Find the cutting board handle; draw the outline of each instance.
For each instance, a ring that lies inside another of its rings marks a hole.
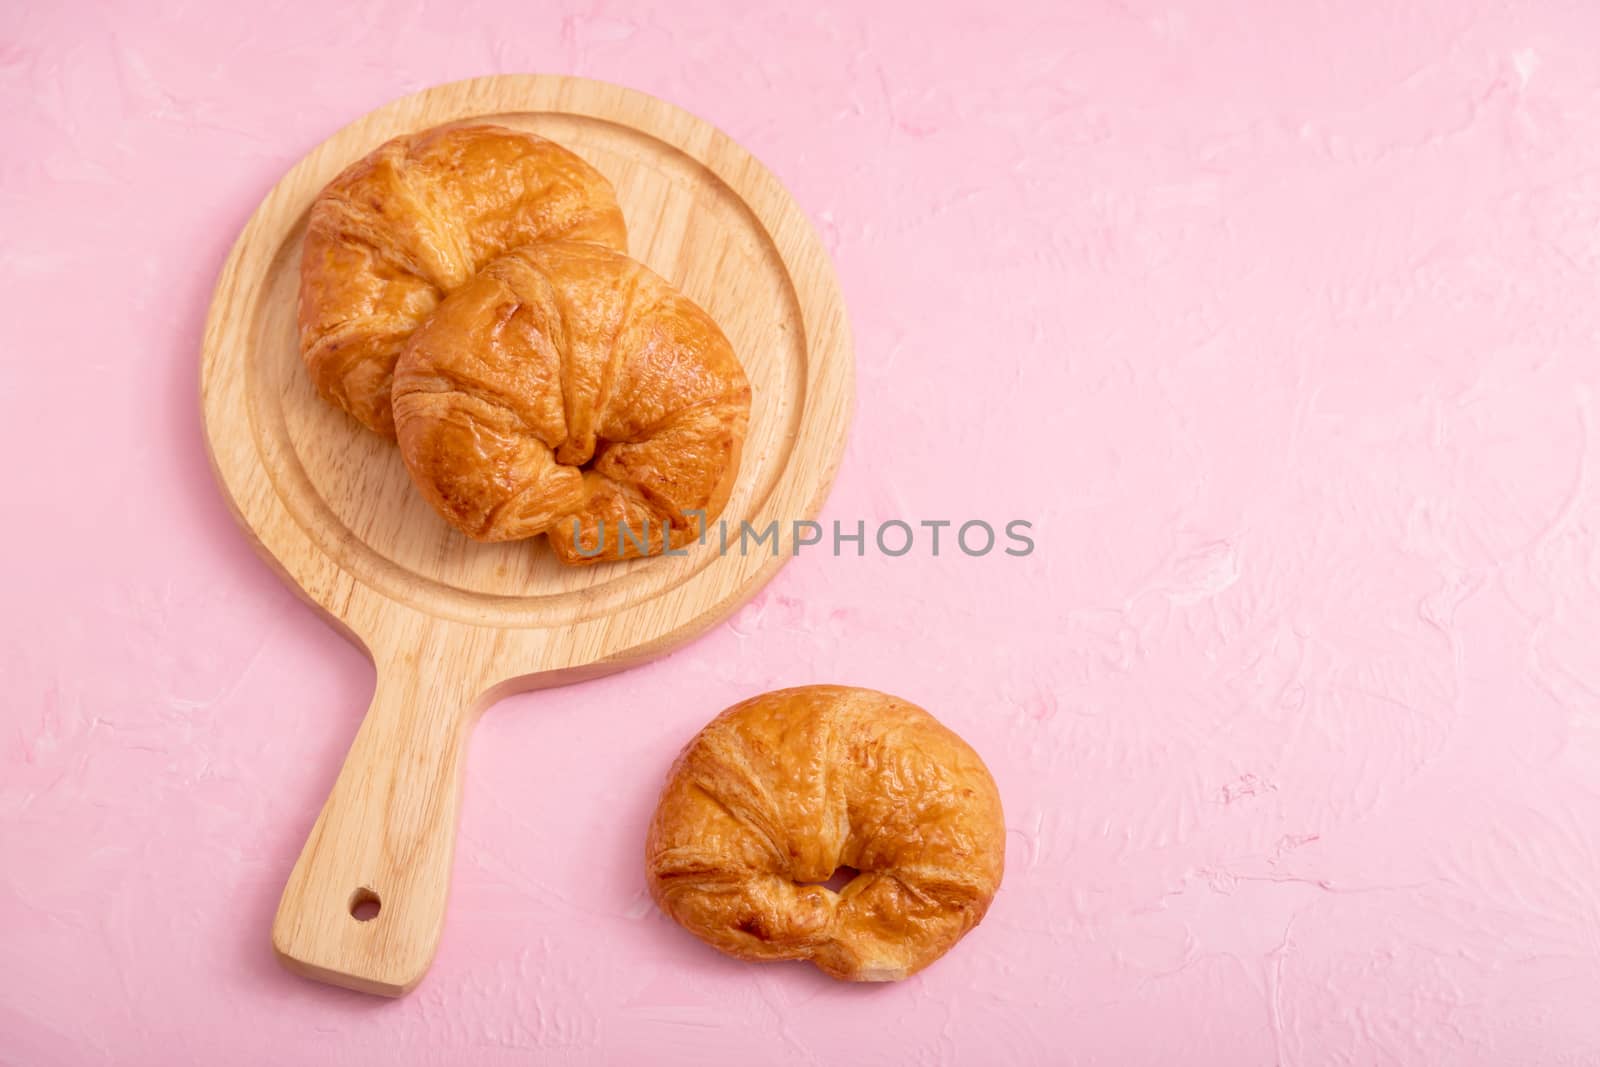
[[[377,661],[378,679],[374,698],[331,792],[290,875],[273,924],[273,945],[281,961],[292,971],[317,980],[375,994],[398,997],[413,988],[431,965],[441,936],[454,849],[466,738],[482,695],[460,681],[442,682],[431,666],[451,659],[419,648],[411,653]]]

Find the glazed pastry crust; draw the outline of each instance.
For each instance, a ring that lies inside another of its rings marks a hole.
[[[668,915],[711,946],[745,960],[808,959],[834,978],[859,981],[901,980],[934,962],[982,919],[1002,879],[1005,831],[998,790],[981,759],[964,741],[917,706],[876,691],[832,686],[814,686],[768,693],[730,708],[708,725],[679,755],[663,791],[647,839],[647,875],[652,896]],[[821,885],[842,865],[862,872],[836,893]]]
[[[741,366],[724,334],[701,308],[639,263],[593,243],[547,242],[518,249],[496,260],[446,298],[409,341],[394,372],[393,407],[401,453],[416,485],[442,516],[471,538],[488,541],[519,539],[545,533],[557,557],[569,565],[650,555],[694,541],[703,525],[721,513],[736,478],[752,395]]]
[[[404,342],[440,301],[500,254],[530,242],[557,239],[591,241],[626,252],[626,230],[612,187],[597,171],[563,147],[531,134],[488,125],[441,126],[391,140],[342,172],[319,194],[310,211],[302,256],[299,313],[300,347],[312,379],[323,396],[378,433],[394,436],[390,399],[391,375]]]

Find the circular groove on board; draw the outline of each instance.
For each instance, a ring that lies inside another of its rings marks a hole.
[[[541,539],[495,544],[474,543],[450,527],[415,493],[394,444],[372,434],[317,396],[300,358],[294,324],[303,216],[279,248],[258,299],[247,367],[252,424],[266,469],[280,497],[315,543],[344,569],[395,600],[425,598],[430,612],[465,621],[515,625],[536,600],[541,619],[552,611],[568,622],[594,617],[652,598],[684,582],[715,559],[714,543],[694,548],[688,557],[569,568],[556,561]],[[753,386],[752,419],[738,484],[723,517],[733,526],[760,509],[780,476],[795,442],[805,389],[805,332],[793,284],[772,239],[743,201],[702,165],[640,130],[579,116],[522,113],[489,116],[485,119],[553,136],[593,163],[618,187],[634,255],[701,303],[729,333]],[[691,201],[689,232],[714,235],[721,252],[714,265],[697,267],[685,250],[685,232],[662,234],[648,224],[680,197]],[[766,328],[732,314],[739,305],[772,307]],[[747,294],[754,285],[764,290],[753,301]],[[730,270],[742,284],[728,285]]]
[[[379,109],[342,130],[291,170],[251,219],[222,272],[207,325],[202,378],[206,430],[213,466],[240,521],[256,535],[257,545],[311,600],[367,637],[381,599],[467,625],[520,630],[577,627],[556,645],[521,644],[505,648],[510,662],[570,665],[681,640],[754,592],[781,565],[781,557],[724,558],[713,543],[690,547],[688,556],[569,568],[557,563],[542,539],[498,544],[473,543],[443,522],[413,489],[393,443],[373,435],[318,397],[299,357],[296,324],[299,257],[308,207],[323,181],[391,136],[446,122],[485,121],[526,129],[557,140],[596,166],[615,186],[628,225],[631,254],[703,305],[727,333],[753,385],[751,426],[735,491],[722,517],[729,524],[810,518],[822,502],[842,451],[850,410],[852,372],[848,332],[832,272],[815,233],[776,180],[742,149],[708,124],[644,94],[579,79],[515,74],[440,86]]]

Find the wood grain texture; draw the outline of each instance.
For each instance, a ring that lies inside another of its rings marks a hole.
[[[853,402],[853,366],[848,328],[832,267],[811,225],[773,176],[737,144],[702,120],[642,93],[582,79],[523,75],[483,78],[434,88],[387,105],[342,130],[303,160],[272,190],[242,232],[219,277],[204,336],[201,393],[210,460],[238,519],[284,578],[374,659],[379,679],[373,704],[285,889],[273,930],[273,946],[288,967],[321,980],[389,996],[407,992],[426,973],[440,938],[452,857],[465,734],[481,710],[506,692],[562,684],[616,670],[665,652],[718,623],[769,579],[789,556],[793,522],[817,513],[840,461]],[[779,549],[719,553],[715,536],[686,555],[575,569],[559,565],[542,541],[474,544],[447,526],[413,489],[395,448],[318,398],[300,363],[295,332],[297,274],[307,212],[318,190],[346,165],[392,136],[466,118],[492,121],[549,136],[580,154],[613,181],[628,222],[632,253],[707,309],[732,341],[755,391],[743,467],[723,519],[781,528]],[[353,902],[377,899],[377,915],[363,922],[352,915]]]

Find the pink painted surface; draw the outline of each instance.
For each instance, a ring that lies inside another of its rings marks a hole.
[[[934,13],[931,5],[713,3],[668,15],[647,4],[390,3],[51,5],[6,0],[0,37],[0,395],[6,510],[0,655],[0,1063],[548,1063],[1600,1064],[1600,497],[1595,396],[1600,340],[1600,9],[1586,4],[1483,2],[981,4],[981,13]],[[211,484],[197,423],[195,359],[214,273],[250,210],[293,161],[343,123],[401,93],[460,77],[519,70],[572,72],[641,87],[709,118],[766,160],[816,221],[836,260],[858,339],[860,413],[828,519],[1032,519],[1039,547],[1031,557],[802,558],[729,624],[668,660],[590,685],[508,699],[476,731],[446,941],[432,974],[409,1000],[382,1002],[292,979],[274,964],[266,934],[281,884],[367,703],[371,670],[255,559]],[[724,704],[765,689],[820,680],[878,686],[924,703],[982,751],[1002,787],[1010,831],[1008,878],[985,924],[926,974],[892,988],[838,986],[804,965],[749,966],[719,957],[655,913],[641,885],[641,836],[675,750]]]

